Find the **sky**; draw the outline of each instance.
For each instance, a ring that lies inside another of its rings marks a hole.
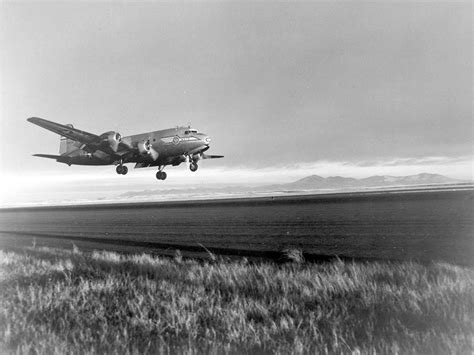
[[[9,204],[20,198],[25,202],[93,198],[122,191],[233,183],[254,185],[290,181],[309,175],[365,177],[379,174],[402,175],[425,172],[442,174],[458,179],[472,179],[473,158],[472,3],[391,1],[369,2],[242,2],[154,2],[150,1],[92,2],[1,1],[0,6],[0,150],[1,202]],[[25,121],[30,116],[41,117],[97,134],[115,129],[123,136],[189,124],[213,137],[209,153],[226,155],[224,159],[204,161],[194,175],[183,166],[167,169],[169,179],[157,182],[154,169],[133,170],[126,176],[117,176],[114,167],[71,167],[49,160],[32,157],[34,153],[58,154],[59,137]]]

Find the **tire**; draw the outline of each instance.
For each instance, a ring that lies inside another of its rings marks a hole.
[[[120,174],[118,175],[122,174],[122,170],[123,166],[119,165],[116,167],[116,170],[117,174]]]
[[[189,169],[193,172],[197,171],[198,169],[198,165],[195,163],[191,163],[189,167]]]
[[[165,180],[167,176],[167,174],[166,173],[162,171],[158,171],[156,174],[156,178],[159,180]]]
[[[122,175],[126,175],[128,172],[128,167],[126,166],[122,166],[121,173]]]

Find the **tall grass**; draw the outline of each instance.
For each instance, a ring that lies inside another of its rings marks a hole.
[[[146,353],[359,353],[472,353],[474,271],[470,269],[442,263],[423,265],[409,262],[391,263],[362,263],[337,261],[318,265],[305,263],[301,261],[279,265],[269,262],[256,263],[216,260],[210,263],[184,259],[178,251],[173,259],[146,255],[123,255],[107,252],[83,253],[76,248],[72,251],[36,247],[20,252],[0,251],[0,349],[13,353]]]

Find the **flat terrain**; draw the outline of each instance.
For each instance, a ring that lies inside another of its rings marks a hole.
[[[92,353],[346,353],[469,354],[473,353],[474,283],[472,233],[474,229],[473,191],[412,191],[408,192],[361,193],[234,200],[13,209],[0,210],[0,353],[62,354],[77,351]],[[201,260],[182,256],[206,257]]]
[[[0,210],[0,248],[19,248],[32,245],[33,241],[39,246],[62,246],[68,248],[74,243],[82,250],[106,249],[111,251],[146,252],[172,255],[178,248],[186,255],[205,255],[204,247],[218,254],[278,258],[285,249],[301,249],[308,260],[325,258],[335,255],[352,258],[420,260],[424,262],[437,260],[464,265],[473,265],[474,245],[473,241],[474,221],[473,190],[463,191],[422,191],[358,193],[250,199],[107,205],[47,208],[13,209]]]
[[[214,257],[212,262],[200,262],[194,259],[184,261],[178,254],[174,259],[143,254],[127,255],[108,252],[84,252],[75,247],[68,250],[42,247],[28,247],[19,252],[0,251],[0,352],[5,353],[60,354],[73,353],[155,353],[219,354],[223,353],[320,354],[358,353],[367,354],[472,354],[474,273],[472,268],[450,265],[446,263],[419,264],[412,262],[351,262],[335,261],[321,264],[298,262],[279,264],[268,262],[250,263],[243,259],[234,262]]]

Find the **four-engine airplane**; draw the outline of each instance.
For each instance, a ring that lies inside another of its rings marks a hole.
[[[198,160],[220,158],[224,156],[203,154],[209,149],[211,139],[207,135],[189,127],[179,127],[140,134],[123,137],[117,132],[111,131],[97,135],[74,128],[71,124],[63,125],[40,118],[30,117],[27,121],[60,135],[60,144],[59,155],[41,154],[34,154],[34,156],[53,159],[59,162],[71,165],[116,165],[116,173],[123,175],[127,174],[128,170],[126,163],[135,163],[135,168],[159,167],[155,177],[159,180],[165,180],[167,175],[163,170],[166,165],[177,166],[184,162],[189,162],[189,169],[194,172],[198,169]]]

